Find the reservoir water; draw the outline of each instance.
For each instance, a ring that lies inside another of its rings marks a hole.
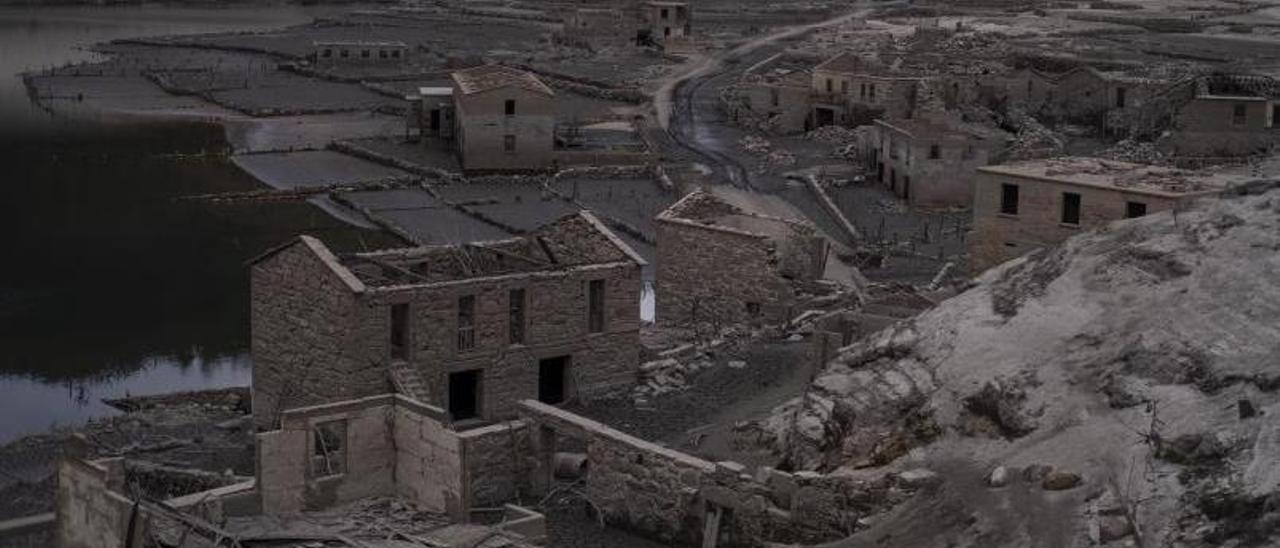
[[[6,240],[0,248],[0,443],[59,425],[73,425],[112,411],[100,402],[102,398],[249,383],[247,259],[303,231],[343,243],[369,238],[306,203],[219,205],[173,200],[183,195],[253,189],[258,184],[223,157],[195,154],[224,148],[222,129],[212,125],[155,123],[124,126],[58,118],[31,105],[19,76],[25,70],[95,59],[85,47],[114,38],[268,28],[306,22],[327,8],[284,6],[228,9],[136,6],[110,7],[0,8],[0,232]]]

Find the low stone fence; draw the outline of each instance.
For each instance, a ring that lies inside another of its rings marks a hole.
[[[887,485],[873,485],[863,481],[808,472],[792,474],[765,466],[749,475],[743,465],[732,461],[713,462],[645,441],[594,421],[530,399],[520,402],[521,413],[535,430],[531,439],[538,460],[531,483],[535,490],[549,488],[551,473],[551,454],[555,451],[557,435],[584,441],[589,465],[582,492],[608,523],[670,543],[712,546],[762,546],[768,543],[815,543],[840,539],[854,532],[856,519],[882,498]]]

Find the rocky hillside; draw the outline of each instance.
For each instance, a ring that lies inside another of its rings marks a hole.
[[[987,271],[971,288],[928,312],[848,347],[819,374],[806,395],[779,408],[756,427],[790,466],[891,480],[916,495],[892,511],[863,519],[860,532],[842,545],[915,546],[1273,546],[1280,542],[1280,257],[1280,185],[1259,183],[1228,196],[1208,198],[1182,211],[1123,222]]]

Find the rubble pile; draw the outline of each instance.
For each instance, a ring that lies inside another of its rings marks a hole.
[[[1012,110],[1007,117],[1005,124],[1014,128],[1014,137],[1013,142],[1007,150],[1007,160],[1012,161],[1046,158],[1062,155],[1065,151],[1066,141],[1061,135],[1045,126],[1032,116],[1020,111]]]
[[[771,436],[767,443],[794,468],[864,474],[893,470],[909,474],[905,481],[938,483],[931,496],[913,498],[854,536],[874,539],[894,531],[900,545],[944,546],[949,538],[982,539],[982,546],[1091,545],[1114,541],[1189,547],[1276,545],[1280,535],[1280,399],[1275,358],[1280,352],[1280,277],[1280,182],[1259,182],[1195,202],[1175,216],[1167,212],[1121,222],[994,268],[979,277],[971,288],[913,319],[905,320],[840,350],[805,392],[754,425]]]
[[[1137,163],[1159,165],[1167,163],[1167,157],[1159,151],[1154,143],[1147,141],[1138,141],[1131,139],[1123,139],[1099,155],[1102,157],[1113,160]]]
[[[793,153],[785,149],[773,147],[771,142],[761,137],[749,135],[740,139],[739,144],[743,149],[754,155],[763,156],[763,162],[758,171],[764,172],[773,167],[783,167],[795,165],[797,160]]]

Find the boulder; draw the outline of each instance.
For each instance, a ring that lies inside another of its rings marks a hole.
[[[998,466],[989,474],[987,481],[988,486],[995,488],[1003,487],[1007,485],[1009,480],[1009,472],[1007,468],[1003,466]]]
[[[1045,475],[1041,483],[1043,489],[1052,491],[1069,490],[1079,485],[1082,481],[1081,475],[1067,471],[1054,470]]]

